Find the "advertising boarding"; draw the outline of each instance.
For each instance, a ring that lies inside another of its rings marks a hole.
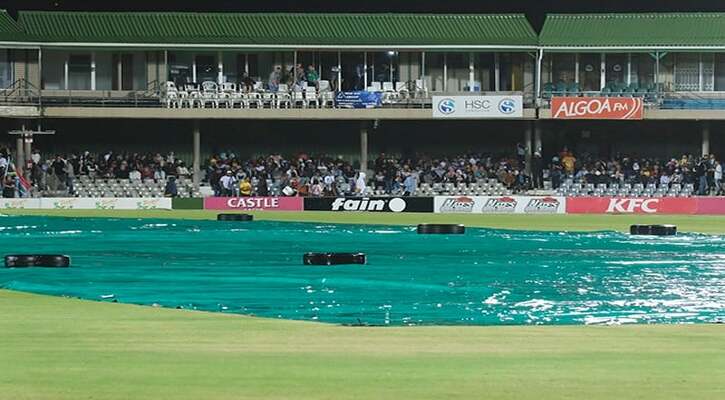
[[[542,196],[436,196],[434,199],[434,212],[439,213],[459,213],[482,214],[562,214],[566,212],[566,198],[562,197]]]
[[[631,198],[609,197],[575,197],[567,199],[567,213],[578,214],[691,214],[695,214],[699,213],[698,209],[700,198],[676,198],[672,197],[654,198]]]
[[[433,212],[433,197],[326,197],[318,198],[308,197],[304,199],[304,210],[323,211],[350,212],[362,211],[367,212],[391,212],[395,213],[406,212]]]
[[[284,211],[299,211],[303,210],[303,197],[208,197],[204,199],[204,209],[217,210],[261,210]]]
[[[502,119],[519,118],[523,118],[523,96],[519,95],[480,95],[476,96],[433,96],[433,118],[463,119],[482,119],[497,118]]]
[[[643,119],[643,99],[640,97],[553,97],[551,100],[551,114],[553,119],[596,119],[619,120],[639,120]]]

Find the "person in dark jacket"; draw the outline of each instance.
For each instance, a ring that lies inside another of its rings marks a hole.
[[[540,152],[536,151],[534,154],[531,161],[531,169],[533,184],[534,189],[543,189],[543,161]]]
[[[178,188],[177,186],[175,177],[171,176],[172,177],[169,177],[166,183],[164,194],[165,197],[177,197],[178,195]]]
[[[269,195],[269,192],[267,184],[266,176],[262,175],[259,176],[257,187],[256,190],[256,195],[259,196],[264,197]]]

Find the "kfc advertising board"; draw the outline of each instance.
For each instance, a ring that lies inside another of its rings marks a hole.
[[[571,197],[567,199],[566,208],[566,213],[579,214],[583,213],[606,214],[694,214],[698,213],[698,198],[673,198],[669,197],[659,198],[631,198],[609,197]]]
[[[219,210],[266,210],[289,211],[303,211],[303,198],[299,197],[208,197],[204,199],[204,209]]]
[[[436,196],[434,199],[434,212],[439,213],[506,214],[561,214],[565,213],[566,207],[566,199],[563,197],[558,197],[540,196],[536,197],[528,196]]]
[[[642,98],[636,97],[553,97],[551,101],[551,114],[553,119],[597,119],[620,120],[639,120],[643,119],[643,102]]]

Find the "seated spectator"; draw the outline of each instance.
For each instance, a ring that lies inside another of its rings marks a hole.
[[[314,64],[310,64],[307,69],[306,74],[306,80],[310,86],[311,85],[317,86],[319,79],[319,75],[315,68]]]
[[[137,170],[139,169],[133,168],[129,173],[129,179],[133,181],[138,181],[142,179],[142,175],[140,171]]]

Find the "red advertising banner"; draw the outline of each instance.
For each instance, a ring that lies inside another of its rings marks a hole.
[[[299,197],[208,197],[204,199],[204,209],[221,210],[260,210],[299,211],[303,211],[303,198]]]
[[[643,98],[628,97],[553,97],[551,101],[551,108],[552,118],[557,119],[603,119],[626,120],[639,120],[643,119]]]
[[[720,215],[725,215],[725,197],[699,197],[697,199],[698,205],[697,210],[697,214]]]
[[[608,197],[568,197],[566,203],[566,212],[576,214],[584,213],[605,214],[694,214],[698,213],[698,198],[630,198]],[[725,210],[725,204],[721,205]]]

